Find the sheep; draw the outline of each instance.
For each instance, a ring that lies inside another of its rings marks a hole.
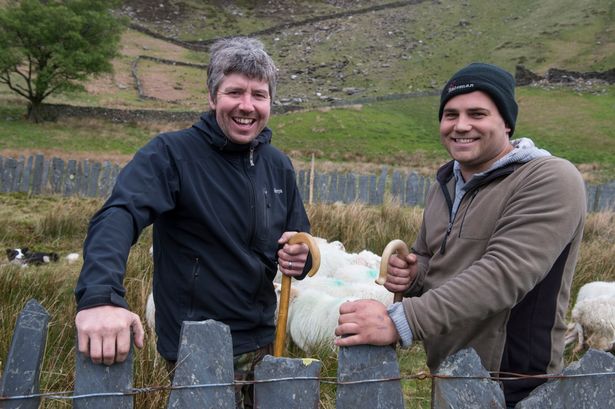
[[[615,282],[606,282],[598,281],[596,282],[591,282],[582,286],[578,293],[576,302],[571,313],[572,322],[568,325],[565,337],[565,345],[569,345],[576,340],[577,344],[573,350],[574,354],[578,352],[586,345],[591,348],[607,351],[612,350],[615,346]]]
[[[335,349],[334,343],[335,335],[334,331],[339,319],[339,309],[342,303],[349,301],[356,300],[356,297],[336,297],[314,289],[308,289],[304,290],[298,290],[295,297],[291,301],[289,307],[287,331],[294,343],[302,350],[308,353],[318,350],[320,348],[328,347]]]
[[[380,257],[369,250],[363,250],[358,253],[348,253],[342,243],[338,241],[329,242],[324,238],[314,237],[320,251],[321,257],[321,262],[320,267],[317,273],[318,276],[336,276],[339,270],[350,265],[357,265],[366,267],[378,271],[380,264]]]
[[[334,332],[339,316],[339,307],[343,302],[359,299],[373,299],[379,301],[388,306],[393,302],[393,294],[381,286],[376,284],[375,280],[378,276],[381,257],[365,249],[359,253],[350,253],[346,252],[343,244],[337,241],[329,242],[321,238],[315,238],[321,253],[321,265],[316,275],[302,280],[293,280],[289,305],[287,332],[293,342],[301,349],[308,353],[315,350],[324,345],[333,346]]]
[[[293,280],[290,295],[287,328],[287,333],[296,345],[307,353],[323,345],[333,346],[334,332],[339,316],[339,306],[346,301],[360,299],[373,299],[389,306],[393,301],[393,294],[380,285],[375,284],[380,264],[380,256],[366,250],[356,253],[347,253],[342,242],[336,241],[329,242],[322,238],[314,237],[321,254],[321,265],[316,275],[302,280]],[[153,332],[155,327],[155,306],[151,292],[147,300],[145,315],[147,325]],[[280,272],[279,271],[274,284],[279,306],[280,284]],[[276,310],[275,319],[279,314]]]
[[[321,258],[320,261],[320,267],[317,273],[318,276],[332,276],[339,268],[350,264],[354,264],[354,256],[346,252],[344,246],[341,242],[337,241],[327,242],[324,238],[314,237],[319,249]]]
[[[155,305],[153,296],[153,292],[150,292],[147,298],[146,304],[145,317],[147,326],[148,326],[152,333],[155,333]]]
[[[594,281],[586,284],[581,287],[578,293],[576,302],[591,298],[615,298],[615,282]]]
[[[293,282],[293,287],[299,291],[298,296],[300,296],[302,291],[313,290],[335,297],[356,297],[364,299],[375,299],[388,306],[393,300],[393,294],[387,290],[382,286],[375,284],[374,279],[369,272],[364,274],[357,266],[349,266],[344,269],[352,270],[356,273],[357,279],[352,281],[351,275],[336,277],[322,277],[316,276],[299,281]]]

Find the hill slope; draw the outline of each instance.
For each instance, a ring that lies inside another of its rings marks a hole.
[[[353,98],[438,90],[449,75],[462,65],[479,60],[496,63],[512,71],[519,63],[539,74],[551,68],[585,71],[602,71],[615,67],[615,3],[609,0],[547,0],[543,1],[517,0],[496,3],[487,0],[447,1],[368,1],[336,0],[271,2],[267,1],[202,2],[174,0],[155,1],[127,0],[120,12],[130,17],[133,24],[169,41],[158,41],[158,46],[137,46],[140,55],[150,55],[195,63],[208,63],[207,47],[211,40],[223,36],[256,34],[267,46],[280,68],[280,100],[306,106]],[[202,89],[203,75],[179,70],[183,75],[176,76],[175,88]],[[145,77],[152,71],[164,72],[172,69],[153,64],[139,69]],[[139,34],[128,32],[125,41],[139,43]],[[191,97],[185,95],[172,99],[177,102]]]
[[[322,109],[274,116],[270,124],[274,128],[276,144],[297,160],[308,162],[313,154],[321,161],[401,165],[421,168],[435,166],[447,157],[437,140],[437,95],[445,80],[458,68],[477,59],[499,64],[512,71],[520,64],[541,75],[550,68],[584,71],[604,71],[615,67],[615,3],[611,0],[512,0],[506,3],[483,0],[397,1],[359,0],[264,1],[126,0],[117,13],[130,17],[131,27],[123,36],[120,56],[114,60],[115,73],[88,82],[84,92],[50,98],[49,102],[115,108],[187,111],[188,126],[199,112],[206,109],[205,66],[208,61],[208,43],[222,36],[257,33],[281,68],[276,105],[290,105],[301,108],[326,107]],[[517,135],[531,137],[554,154],[563,156],[593,173],[603,173],[610,179],[615,173],[615,131],[612,125],[615,85],[581,83],[579,87],[523,87],[517,90],[521,109]],[[24,102],[0,87],[0,100],[10,102],[0,109],[0,154],[9,155],[42,150],[68,156],[129,159],[137,148],[160,130],[178,128],[178,123],[169,123],[157,112],[151,113],[156,123],[111,124],[106,121],[70,120],[33,126],[19,120]],[[353,103],[352,109],[328,110],[328,106]],[[380,99],[389,100],[378,104],[368,103]],[[410,94],[420,98],[402,98]]]

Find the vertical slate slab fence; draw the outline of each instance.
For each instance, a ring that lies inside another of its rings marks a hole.
[[[0,157],[0,193],[20,192],[34,195],[49,194],[58,194],[66,196],[78,195],[88,197],[105,197],[109,195],[120,169],[120,165],[107,162],[65,160],[58,158],[47,159],[42,155],[34,155],[26,159],[22,156],[16,159]]]
[[[213,320],[198,322],[184,322],[181,331],[177,364],[167,408],[182,409],[204,408],[235,409],[232,343],[229,327]],[[338,367],[338,381],[337,408],[358,409],[402,409],[404,405],[396,352],[390,347],[360,346],[341,349]],[[0,408],[39,408],[40,397],[24,399],[1,399],[5,397],[16,397],[38,393],[38,382],[43,357],[49,317],[37,301],[30,300],[18,318],[2,381]],[[257,409],[318,409],[320,396],[320,360],[267,357],[255,369],[255,399]],[[93,364],[77,351],[73,407],[83,409],[133,408],[132,383],[132,350],[126,362],[109,366]]]
[[[235,409],[232,345],[229,327],[213,320],[198,322],[184,322],[181,331],[177,364],[167,408],[180,409],[204,408]],[[390,346],[361,346],[338,349],[336,409],[403,409],[404,405],[400,372],[395,349]],[[39,380],[44,353],[49,320],[48,312],[35,300],[29,300],[18,316],[0,384],[0,409],[39,409],[44,394],[39,394]],[[609,353],[590,349],[580,360],[572,363],[562,373],[537,388],[526,398],[517,404],[516,408],[615,408],[615,357]],[[318,409],[320,396],[320,360],[266,357],[255,369],[255,408],[260,409]],[[482,366],[480,359],[473,349],[464,349],[448,357],[437,370],[433,381],[432,408],[505,408],[504,395],[497,383]],[[132,351],[124,363],[109,366],[95,365],[76,352],[75,387],[72,407],[83,409],[132,409],[134,405],[132,379]],[[148,390],[148,386],[140,386],[140,391]]]
[[[496,381],[488,379],[489,373],[482,365],[480,358],[474,349],[464,349],[449,357],[441,364],[436,374],[444,377],[434,379],[432,386],[432,409],[438,409],[483,407],[493,409],[505,409],[506,405],[503,391]],[[464,376],[477,378],[470,381],[462,377]]]
[[[17,320],[0,385],[0,396],[15,396],[30,395],[39,393],[39,379],[45,348],[48,329],[49,315],[45,309],[35,300],[29,300],[19,315]],[[40,398],[31,398],[23,400],[14,400],[0,401],[0,409],[34,409],[39,407]]]
[[[113,164],[108,161],[101,162],[86,160],[64,160],[59,158],[45,159],[43,155],[35,155],[27,158],[0,157],[0,193],[21,192],[36,195],[43,194],[76,195],[88,197],[106,197],[110,194],[121,167],[117,164]],[[323,172],[304,170],[297,171],[297,182],[300,192],[305,203],[351,203],[356,202],[371,205],[382,205],[387,197],[404,206],[424,206],[427,193],[434,182],[432,177],[420,175],[414,172],[403,172],[383,166],[379,173],[369,175],[350,172]],[[615,209],[615,181],[607,183],[586,186],[588,211],[593,212]]]

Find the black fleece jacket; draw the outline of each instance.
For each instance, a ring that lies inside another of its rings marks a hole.
[[[84,263],[75,291],[79,310],[101,305],[114,305],[128,308],[124,295],[123,279],[129,250],[145,227],[153,223],[154,267],[154,294],[156,305],[156,328],[159,352],[165,359],[176,360],[182,322],[215,319],[230,326],[235,354],[247,353],[273,341],[275,329],[274,322],[276,299],[272,283],[277,270],[277,241],[284,231],[309,231],[310,226],[296,183],[295,174],[289,158],[270,144],[271,132],[267,127],[251,144],[242,145],[234,144],[227,139],[216,122],[214,112],[208,112],[191,128],[159,135],[146,144],[121,171],[111,195],[99,212],[92,219],[84,246]]]

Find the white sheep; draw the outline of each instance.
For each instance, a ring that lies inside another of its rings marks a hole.
[[[287,331],[290,338],[298,347],[307,352],[313,351],[324,345],[333,346],[334,332],[339,316],[339,306],[345,301],[360,299],[373,299],[389,306],[393,301],[393,294],[381,286],[376,284],[375,280],[378,276],[381,257],[365,249],[359,253],[350,253],[346,252],[343,244],[339,242],[328,242],[321,238],[315,238],[321,254],[321,265],[316,275],[312,277],[307,277],[302,280],[293,280],[289,305]]]
[[[375,279],[371,278],[371,274],[356,271],[357,280],[353,280],[343,276],[337,277],[320,277],[317,275],[313,277],[307,277],[303,280],[299,281],[293,281],[293,287],[298,290],[297,296],[301,296],[302,291],[313,290],[335,297],[351,297],[365,299],[374,299],[388,305],[393,301],[393,294],[387,290],[382,286],[375,284]],[[360,266],[347,266],[358,271],[355,267],[362,267]]]
[[[321,265],[316,275],[302,280],[293,280],[290,295],[287,329],[288,334],[298,347],[305,351],[312,351],[324,344],[333,346],[334,332],[339,316],[339,305],[345,301],[359,299],[374,299],[388,306],[393,300],[393,294],[383,287],[375,283],[380,265],[380,256],[366,250],[356,253],[348,253],[342,243],[338,241],[327,242],[324,238],[314,237],[321,253]],[[148,297],[145,315],[147,324],[153,332],[155,324],[155,306],[151,292]],[[280,293],[279,274],[274,284],[278,298]]]
[[[292,297],[289,306],[287,331],[293,341],[299,348],[308,353],[312,352],[321,348],[328,347],[334,349],[335,329],[338,322],[340,305],[345,302],[355,300],[355,297],[336,297],[314,289],[297,290],[296,296]]]
[[[149,327],[153,334],[154,332],[155,334],[155,305],[154,301],[153,294],[151,291],[148,296],[146,304],[145,317],[147,326]]]
[[[69,253],[69,254],[65,256],[65,258],[68,264],[72,264],[78,261],[80,257],[79,253]]]
[[[581,287],[578,293],[576,302],[577,303],[586,299],[593,298],[615,298],[615,282],[594,281],[586,284]]]
[[[319,248],[321,256],[321,260],[320,267],[317,273],[318,276],[337,276],[339,270],[350,265],[354,265],[363,266],[378,271],[381,257],[368,250],[363,250],[358,253],[350,253],[346,251],[344,244],[338,241],[329,242],[325,239],[317,237],[313,237]]]
[[[606,282],[599,281],[588,283],[580,288],[575,305],[572,310],[571,315],[572,321],[568,326],[565,338],[565,344],[568,345],[572,343],[576,340],[577,344],[572,352],[578,352],[586,345],[591,348],[607,351],[613,349],[615,345],[615,282]]]
[[[340,268],[347,265],[354,264],[354,255],[346,252],[344,245],[338,241],[327,242],[324,238],[314,237],[315,242],[318,246],[320,253],[320,266],[317,275],[320,276],[331,276]]]

